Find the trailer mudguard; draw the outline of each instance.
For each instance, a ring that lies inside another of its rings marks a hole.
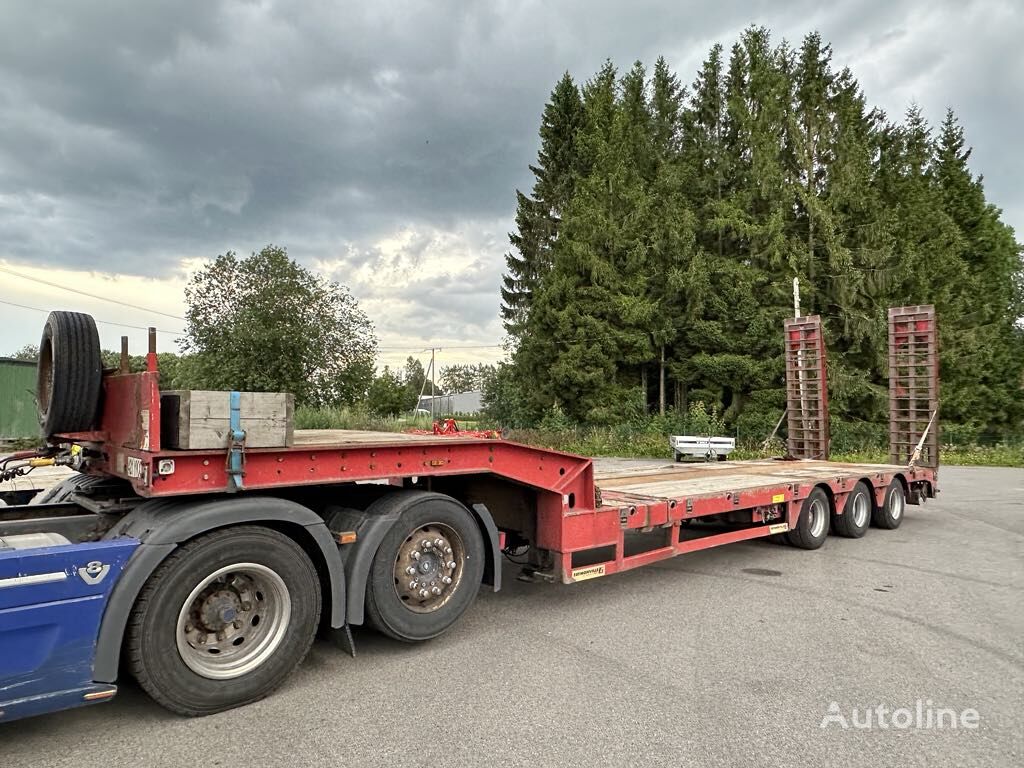
[[[98,629],[111,593],[131,556],[139,546],[138,540],[126,537],[113,541],[94,542],[0,552],[0,722],[105,700],[116,692],[116,686],[94,682],[93,665]]]
[[[117,678],[121,647],[128,618],[140,590],[155,569],[179,544],[212,530],[242,524],[276,524],[302,528],[308,540],[298,542],[319,553],[320,563],[326,570],[330,584],[331,626],[336,629],[345,625],[346,587],[345,574],[337,545],[322,518],[308,508],[288,500],[270,497],[235,496],[228,498],[197,500],[158,500],[144,503],[130,513],[108,532],[106,539],[116,541],[128,536],[141,543],[110,596],[98,637],[93,680],[111,683]]]
[[[367,510],[336,507],[329,511],[328,517],[334,530],[351,530],[357,533],[356,544],[341,549],[348,586],[347,603],[347,620],[350,625],[361,625],[365,622],[364,608],[367,580],[373,559],[384,537],[401,515],[397,513],[374,514],[372,506]],[[484,538],[486,556],[483,583],[490,585],[494,591],[499,591],[501,586],[501,556],[499,532],[487,507],[482,504],[473,504],[471,510]]]

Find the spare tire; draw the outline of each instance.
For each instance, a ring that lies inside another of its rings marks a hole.
[[[37,374],[37,405],[39,422],[46,437],[61,433],[88,431],[94,427],[99,406],[102,377],[102,363],[99,338],[95,322],[90,315],[74,312],[52,311],[45,324],[40,344]]]

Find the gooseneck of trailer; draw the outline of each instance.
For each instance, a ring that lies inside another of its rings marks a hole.
[[[9,456],[0,463],[0,477],[14,479],[42,466],[65,465],[76,473],[26,503],[0,508],[0,721],[110,699],[124,675],[132,675],[157,702],[182,715],[203,715],[250,703],[271,693],[302,660],[319,633],[354,653],[353,625],[366,625],[404,643],[440,637],[470,607],[482,583],[500,589],[503,553],[526,557],[521,578],[573,583],[736,541],[772,537],[809,551],[822,547],[829,533],[859,539],[870,526],[898,528],[907,508],[937,494],[938,406],[935,317],[930,306],[890,310],[890,463],[877,465],[830,462],[825,347],[819,318],[802,318],[786,323],[788,456],[773,460],[679,464],[597,473],[589,458],[487,438],[346,431],[294,431],[289,395],[269,393],[161,392],[153,333],[144,372],[129,372],[125,344],[119,369],[103,370],[95,324],[87,314],[51,312],[40,345],[38,403],[46,447]]]

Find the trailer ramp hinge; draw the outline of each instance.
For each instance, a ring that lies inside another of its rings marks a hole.
[[[241,393],[237,391],[231,391],[229,397],[229,430],[226,463],[226,473],[229,477],[228,492],[236,492],[243,489],[243,484],[245,460],[245,443],[246,433],[241,427]]]

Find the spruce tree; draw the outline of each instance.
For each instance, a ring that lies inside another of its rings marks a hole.
[[[958,256],[963,266],[962,300],[963,314],[955,329],[954,348],[960,352],[947,366],[956,370],[951,397],[944,397],[944,414],[964,423],[972,423],[992,435],[1011,434],[1020,428],[1024,410],[1020,392],[1007,384],[1024,381],[1024,333],[1016,320],[1024,314],[1021,290],[1021,249],[1009,227],[999,221],[999,210],[986,202],[981,179],[972,175],[967,164],[972,150],[965,146],[963,130],[952,110],[947,110],[936,144],[932,173],[944,211],[960,232]]]
[[[529,166],[535,178],[531,197],[517,191],[516,231],[508,236],[513,250],[506,255],[506,273],[503,278],[501,315],[507,332],[515,338],[520,337],[526,328],[535,293],[551,265],[551,248],[557,236],[562,214],[571,198],[580,168],[576,145],[577,135],[582,119],[582,104],[578,88],[567,72],[557,84],[543,112],[540,131],[541,144],[536,164]]]

